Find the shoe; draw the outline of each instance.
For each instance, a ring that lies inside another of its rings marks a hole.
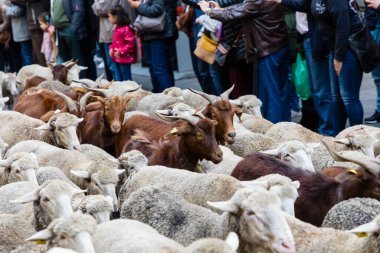
[[[376,109],[373,115],[369,117],[364,119],[365,123],[369,124],[373,124],[378,123],[380,122],[380,111],[379,113]]]

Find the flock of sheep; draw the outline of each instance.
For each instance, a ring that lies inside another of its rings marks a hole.
[[[145,91],[135,82],[108,82],[100,77],[95,81],[79,78],[81,67],[71,61],[45,68],[37,65],[25,66],[18,74],[0,73],[0,204],[0,252],[99,253],[165,253],[193,253],[274,252],[281,253],[302,252],[371,253],[380,252],[380,129],[363,125],[347,128],[335,137],[322,136],[291,122],[272,123],[262,118],[260,111],[261,102],[252,94],[233,100],[228,98],[233,86],[219,97],[192,90],[184,90],[174,87],[157,94]]]

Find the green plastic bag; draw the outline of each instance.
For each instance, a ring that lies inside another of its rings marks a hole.
[[[306,63],[306,59],[302,59],[301,53],[297,53],[297,57],[296,61],[292,66],[292,80],[296,90],[298,97],[303,100],[307,100],[311,96],[311,92],[310,87],[308,75]]]

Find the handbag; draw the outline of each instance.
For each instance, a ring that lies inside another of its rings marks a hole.
[[[298,97],[302,100],[307,100],[311,95],[308,73],[307,69],[306,60],[302,58],[301,53],[297,53],[296,61],[292,66],[292,80],[294,84]]]
[[[184,12],[179,16],[176,22],[176,25],[179,30],[185,33],[188,37],[192,37],[194,36],[193,27],[193,20],[195,12],[193,7],[187,5]]]
[[[163,12],[160,16],[156,17],[149,17],[141,15],[138,15],[133,25],[139,32],[150,33],[159,33],[164,31],[165,27],[165,17],[166,15],[165,8]],[[145,3],[145,2],[146,1],[142,2]]]
[[[201,38],[198,39],[197,45],[195,50],[194,53],[197,57],[206,62],[212,65],[215,61],[215,52],[218,42],[215,41],[210,38],[204,33],[202,33]]]
[[[215,60],[220,66],[224,66],[232,63],[237,50],[238,43],[240,39],[242,32],[242,30],[240,30],[237,36],[234,41],[232,46],[231,46],[224,42],[219,43],[215,52]]]
[[[380,62],[380,50],[371,34],[366,25],[363,25],[362,29],[358,32],[349,36],[349,48],[351,49],[358,60],[362,69],[366,73],[371,72]]]

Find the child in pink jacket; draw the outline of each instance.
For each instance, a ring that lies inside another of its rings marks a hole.
[[[134,30],[130,26],[130,21],[128,16],[124,9],[119,5],[109,11],[108,15],[110,22],[116,25],[114,32],[112,44],[111,44],[109,53],[111,58],[116,64],[116,69],[115,73],[114,80],[119,81],[128,80],[132,80],[131,73],[131,64],[136,62],[137,58],[137,53],[136,40]]]

